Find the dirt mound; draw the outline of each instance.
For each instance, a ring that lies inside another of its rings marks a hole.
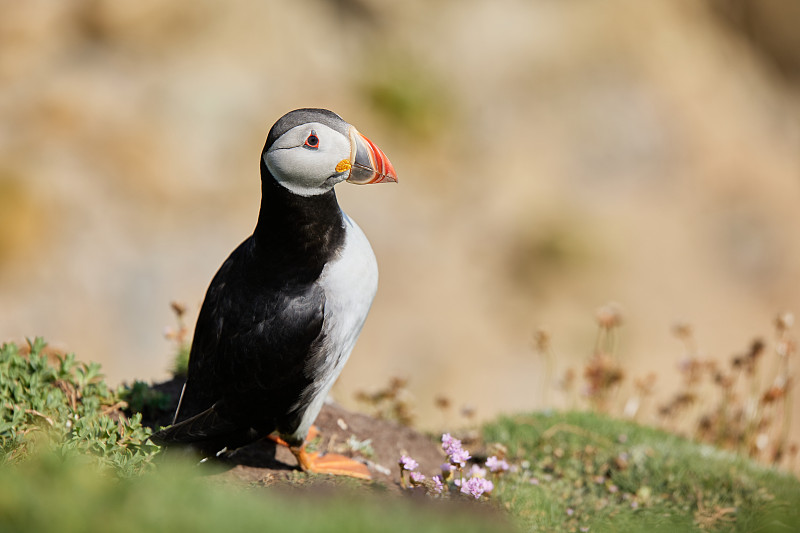
[[[406,454],[418,461],[421,471],[427,474],[437,473],[445,457],[438,443],[434,438],[392,421],[382,420],[363,414],[349,411],[333,403],[324,406],[315,424],[320,434],[309,446],[321,453],[333,452],[357,458],[367,464],[374,480],[392,489],[399,488],[400,475],[398,461],[401,454]],[[298,470],[296,460],[289,450],[267,439],[263,439],[238,450],[218,464],[226,470],[218,476],[225,480],[270,485],[294,479]],[[178,378],[154,385],[152,389],[169,395],[170,403],[162,410],[145,414],[144,424],[153,427],[164,426],[171,423],[172,414],[177,404],[183,380]]]

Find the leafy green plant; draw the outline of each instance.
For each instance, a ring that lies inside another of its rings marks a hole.
[[[170,403],[170,397],[165,393],[153,388],[147,383],[142,381],[136,380],[132,385],[124,387],[120,392],[120,398],[127,403],[127,407],[126,411],[132,413],[139,413],[146,418],[151,419],[155,419],[163,412],[169,409]]]
[[[147,468],[158,447],[148,442],[150,430],[141,425],[141,413],[127,418],[122,411],[127,405],[120,397],[121,391],[113,391],[103,382],[99,364],[77,362],[73,354],[58,356],[52,362],[44,352],[46,344],[41,338],[28,343],[27,355],[23,353],[16,344],[11,343],[0,346],[0,464],[23,462],[37,447],[49,449],[61,455],[87,454],[103,465],[113,468],[118,475],[125,477],[135,475]]]

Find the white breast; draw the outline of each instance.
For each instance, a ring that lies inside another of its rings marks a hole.
[[[345,244],[339,254],[324,267],[319,281],[325,293],[324,323],[323,330],[325,337],[324,345],[326,349],[309,360],[309,365],[320,378],[303,392],[299,404],[309,403],[300,424],[293,436],[297,439],[303,439],[316,418],[332,385],[338,377],[354,346],[365,321],[377,289],[378,271],[376,259],[367,238],[355,222],[343,213],[346,230]]]

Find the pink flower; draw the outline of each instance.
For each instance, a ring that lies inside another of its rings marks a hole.
[[[495,456],[490,456],[486,461],[486,467],[492,472],[505,471],[509,470],[509,464],[503,459],[499,459]]]
[[[479,467],[477,464],[473,464],[469,472],[470,477],[486,477],[486,469],[484,468]]]
[[[441,494],[443,492],[444,488],[444,484],[442,478],[440,478],[442,477],[437,475],[432,478],[432,480],[434,484],[432,489],[432,493],[433,492],[437,494]]]
[[[416,469],[419,465],[415,460],[408,456],[402,455],[399,461],[399,465],[401,469],[401,471],[404,470],[412,471]]]
[[[442,447],[449,457],[450,463],[457,466],[464,467],[466,463],[471,457],[468,451],[462,448],[461,441],[452,437],[449,433],[447,433],[442,435]]]
[[[414,484],[420,484],[425,480],[425,476],[422,474],[418,472],[411,472],[410,475],[410,479],[413,485]]]
[[[468,460],[472,457],[471,456],[468,451],[467,451],[462,448],[458,448],[450,454],[450,460],[453,465],[457,465],[463,468]]]
[[[483,494],[492,491],[494,487],[492,482],[484,478],[477,477],[473,477],[462,483],[460,491],[465,494],[471,495],[477,499]]]
[[[448,455],[452,455],[456,451],[461,449],[462,444],[460,440],[452,437],[449,433],[442,434],[442,448]]]

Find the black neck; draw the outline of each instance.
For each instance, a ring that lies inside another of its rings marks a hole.
[[[286,269],[286,273],[299,280],[315,280],[328,260],[332,257],[344,242],[345,231],[342,213],[333,190],[319,195],[305,197],[294,193],[279,184],[270,173],[262,159],[261,164],[262,186],[262,198],[259,218],[254,233],[255,251],[258,256],[268,262],[273,269],[281,270]]]

